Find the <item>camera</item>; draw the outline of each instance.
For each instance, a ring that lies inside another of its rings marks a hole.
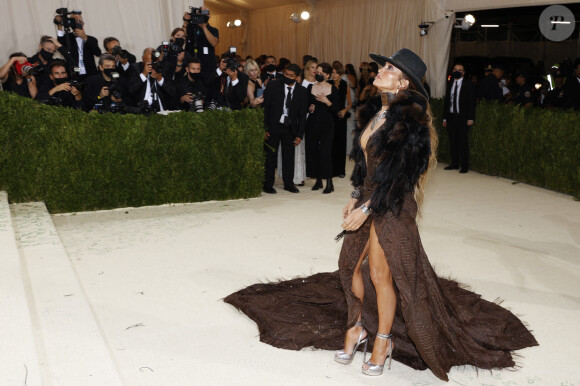
[[[80,91],[84,88],[85,82],[83,82],[79,81],[80,73],[80,68],[78,67],[74,67],[71,75],[71,79],[70,83],[71,87],[75,87],[76,89]]]
[[[77,10],[73,10],[69,12],[67,8],[60,8],[55,11],[60,17],[60,21],[55,17],[53,21],[55,25],[62,25],[66,29],[83,29],[83,23],[71,17],[67,17],[70,15],[81,15],[83,11]]]
[[[209,19],[209,10],[202,10],[201,8],[197,8],[190,6],[190,10],[189,14],[191,18],[190,17],[189,23],[196,25],[207,23]]]
[[[194,92],[190,92],[193,99],[189,104],[189,106],[188,111],[193,112],[199,113],[204,112],[204,102],[205,96],[202,92],[198,91]]]
[[[164,55],[164,57],[175,56],[184,51],[182,47],[178,44],[177,43],[164,41],[161,45],[161,49]]]
[[[36,68],[32,64],[27,61],[23,63],[15,62],[14,63],[14,67],[17,74],[21,76],[26,76],[35,75],[36,73]]]
[[[121,46],[114,46],[112,50],[112,55],[118,56],[123,59],[127,59],[129,54],[127,50],[122,49]]]
[[[119,72],[112,72],[111,75],[111,79],[112,79],[108,86],[109,91],[109,95],[119,100],[122,99],[122,92],[120,87],[118,83],[119,76]]]

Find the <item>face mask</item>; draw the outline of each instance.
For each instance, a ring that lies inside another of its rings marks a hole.
[[[462,73],[458,71],[456,71],[452,73],[453,78],[458,79],[460,79],[462,77]]]
[[[363,73],[362,72],[363,70],[360,66],[359,68],[359,72]]]
[[[112,77],[112,73],[117,71],[114,69],[104,69],[103,72],[104,75],[110,78]]]
[[[54,80],[55,84],[58,85],[62,84],[68,81],[67,80],[66,78],[57,78],[55,79]]]
[[[191,73],[190,71],[189,76],[190,78],[195,81],[199,79],[200,73]]]
[[[375,78],[369,78],[368,83],[369,85],[373,85]]]
[[[296,81],[293,79],[291,79],[285,76],[282,77],[283,82],[287,85],[291,85]]]
[[[174,43],[180,47],[182,47],[185,42],[186,41],[182,38],[176,38],[175,40],[174,38]]]
[[[274,64],[270,64],[266,66],[266,71],[269,72],[274,72],[276,70],[276,66]]]
[[[53,55],[54,54],[43,49],[40,52],[41,57],[45,60],[47,61],[51,59],[52,59]]]
[[[325,80],[325,79],[324,75],[317,74],[315,75],[315,79],[317,82],[321,82]]]

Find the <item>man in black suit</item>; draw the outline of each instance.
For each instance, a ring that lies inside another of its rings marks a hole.
[[[164,75],[161,61],[153,63],[152,57],[155,50],[154,48],[146,48],[143,53],[141,62],[132,64],[133,71],[130,73],[128,83],[128,92],[131,100],[134,105],[140,107],[146,104],[155,111],[162,111],[175,109],[176,105],[176,93],[173,81]]]
[[[272,194],[277,193],[273,186],[275,179],[275,169],[277,161],[277,151],[281,143],[282,153],[282,172],[285,190],[294,193],[300,192],[293,183],[294,171],[294,161],[295,151],[294,147],[299,145],[304,135],[308,105],[307,90],[295,81],[300,72],[300,67],[295,64],[290,64],[284,69],[282,78],[271,80],[265,90],[263,106],[264,110],[264,124],[266,131],[265,137],[266,141],[266,156],[264,192]]]
[[[247,95],[247,90],[249,78],[246,74],[238,70],[238,64],[229,51],[221,55],[221,60],[219,66],[206,80],[209,100],[211,100],[218,104],[219,106],[233,110],[240,110]]]
[[[468,131],[470,126],[474,124],[476,98],[474,85],[468,80],[464,78],[465,72],[464,64],[458,63],[454,65],[452,74],[453,80],[448,84],[447,89],[446,96],[444,101],[443,126],[447,128],[451,150],[451,164],[443,169],[447,170],[451,170],[460,168],[460,173],[468,173],[469,164]]]
[[[94,36],[89,36],[85,33],[83,17],[79,14],[73,14],[69,16],[77,21],[73,32],[65,33],[62,24],[58,24],[57,36],[58,42],[64,46],[68,51],[74,62],[69,67],[79,67],[80,71],[80,76],[79,80],[84,80],[89,76],[95,75],[99,72],[95,63],[95,57],[100,57],[101,53],[97,40]],[[57,15],[54,21],[60,21],[61,16]]]

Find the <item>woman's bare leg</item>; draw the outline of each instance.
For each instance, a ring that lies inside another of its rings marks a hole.
[[[365,247],[354,270],[353,274],[352,283],[352,291],[357,298],[362,302],[364,298],[364,284],[361,270],[361,266],[364,259],[368,253],[369,249],[369,245],[368,241]],[[354,346],[358,340],[363,327],[357,326],[352,326],[347,332],[345,336],[345,341],[343,351],[346,353],[351,354]],[[361,321],[361,313],[358,314],[357,321]]]
[[[393,285],[392,276],[384,252],[379,243],[374,223],[371,226],[369,240],[369,261],[370,275],[376,291],[377,297],[377,305],[379,321],[378,326],[378,333],[385,334],[390,334],[394,318],[396,305],[396,297]],[[389,340],[381,339],[375,339],[370,363],[377,365],[382,365],[385,361],[387,355]]]

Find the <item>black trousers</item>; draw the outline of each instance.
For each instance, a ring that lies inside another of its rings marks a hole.
[[[281,143],[282,157],[282,174],[285,188],[293,186],[295,150],[293,145],[295,137],[291,134],[291,129],[276,122],[270,129],[270,135],[266,143],[269,146],[265,146],[266,157],[265,170],[265,178],[264,187],[268,188],[272,187],[275,181],[275,171],[277,163],[278,149]]]
[[[469,169],[469,156],[468,137],[469,127],[467,124],[467,119],[460,116],[451,114],[447,119],[447,129],[449,137],[451,156],[451,166],[459,167],[465,170]]]
[[[323,179],[327,179],[332,178],[333,169],[332,158],[332,153],[334,133],[333,117],[329,115],[323,119],[314,120],[307,122],[306,135],[306,157],[307,175],[312,178]]]

